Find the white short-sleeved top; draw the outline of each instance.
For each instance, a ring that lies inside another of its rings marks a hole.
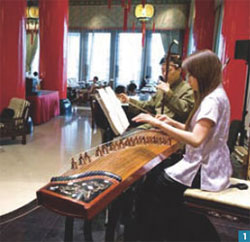
[[[165,169],[165,172],[173,179],[185,185],[190,187],[201,165],[201,189],[209,191],[219,191],[227,188],[230,184],[229,179],[232,174],[232,169],[229,150],[227,144],[230,119],[230,106],[228,98],[221,84],[218,87],[203,99],[200,106],[194,115],[191,121],[190,128],[192,130],[196,122],[205,118],[213,121],[214,125],[211,130],[208,136],[200,146],[196,148],[186,144],[186,151],[182,160],[170,167]]]

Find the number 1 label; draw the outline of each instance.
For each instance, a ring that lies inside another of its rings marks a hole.
[[[242,231],[238,231],[238,242],[250,242],[250,230],[240,230]]]

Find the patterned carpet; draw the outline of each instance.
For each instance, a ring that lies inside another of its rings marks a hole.
[[[37,206],[36,199],[26,206],[7,215],[0,217],[0,242],[19,242],[23,241],[36,242],[57,242],[64,241],[65,221],[65,217],[61,216],[42,207]],[[210,218],[216,228],[222,242],[231,242],[238,241],[238,230],[250,230],[250,224],[239,222],[241,221],[233,222],[226,219]],[[101,212],[92,222],[92,232],[93,240],[99,242],[105,241],[105,212]],[[74,219],[73,241],[85,241],[83,228],[84,224],[84,220],[80,219]],[[116,234],[116,241],[123,242],[122,226],[119,226],[118,232]],[[206,241],[205,237],[203,241]]]

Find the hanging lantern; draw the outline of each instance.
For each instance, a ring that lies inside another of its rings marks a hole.
[[[140,21],[147,21],[151,19],[154,15],[154,9],[153,5],[149,4],[145,4],[143,8],[143,4],[138,4],[135,9],[135,14],[136,18]]]
[[[39,8],[34,6],[30,6],[32,7],[27,7],[26,12],[26,31],[31,34],[31,44],[33,44],[34,34],[37,34],[39,29]]]
[[[146,22],[150,20],[154,15],[154,9],[153,5],[149,4],[145,4],[145,2],[144,0],[142,4],[138,4],[135,9],[135,16],[141,23],[142,21],[142,46],[144,47],[145,38],[146,30]]]

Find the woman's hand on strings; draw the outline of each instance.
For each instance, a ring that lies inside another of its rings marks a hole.
[[[128,103],[129,102],[129,98],[126,94],[122,93],[118,94],[117,96],[122,103]]]
[[[161,121],[166,122],[164,123],[171,124],[173,120],[174,119],[172,119],[166,115],[160,114],[158,114],[154,117]]]
[[[185,124],[179,122],[171,118],[166,115],[162,114],[158,114],[154,117],[161,121],[167,124],[180,129],[185,130]]]
[[[159,119],[155,118],[151,115],[149,114],[142,113],[138,115],[133,118],[132,121],[137,122],[135,123],[143,122],[148,123],[154,126],[157,126],[161,121]]]
[[[159,81],[159,84],[155,87],[158,89],[162,90],[162,91],[167,93],[170,89],[170,87],[169,83],[166,83],[162,81]]]

